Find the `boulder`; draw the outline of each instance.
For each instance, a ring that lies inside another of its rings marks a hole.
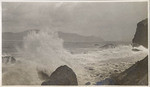
[[[41,85],[78,85],[77,79],[76,75],[72,69],[65,65],[63,66],[61,66],[56,69],[50,76],[48,79],[49,80],[44,81]]]

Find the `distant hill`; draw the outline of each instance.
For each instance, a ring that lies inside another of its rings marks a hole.
[[[60,32],[59,30],[58,34],[60,38],[61,38],[66,42],[103,42],[104,40],[102,38],[93,36],[84,36],[73,33],[68,33]]]
[[[103,42],[104,40],[102,38],[93,36],[84,36],[73,33],[66,33],[59,31],[58,33],[59,37],[63,39],[65,43],[66,42]],[[27,35],[28,33],[32,31],[36,31],[38,34],[39,30],[33,29],[35,30],[29,30],[22,32],[15,33],[11,32],[3,32],[2,35],[2,39],[3,41],[10,40],[8,41],[12,40],[10,41],[15,40],[23,40],[23,37]]]
[[[34,31],[39,32],[39,30],[33,29],[34,30],[29,30],[21,32],[16,33],[10,32],[3,32],[2,35],[2,40],[5,41],[10,41],[19,40],[23,40],[23,37],[27,35],[29,32]]]

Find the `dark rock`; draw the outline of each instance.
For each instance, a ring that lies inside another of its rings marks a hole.
[[[101,74],[100,78],[104,77],[102,76]]]
[[[118,76],[114,78],[116,82],[114,83],[117,85],[138,85],[136,84],[143,85],[148,85],[148,76],[145,75],[148,75],[148,56],[146,57],[142,60],[139,62],[138,62],[123,72],[118,75]]]
[[[61,66],[56,69],[50,76],[48,80],[43,82],[42,85],[78,85],[78,84],[77,80],[76,75],[72,69],[65,65],[63,66]]]
[[[115,65],[115,67],[118,67],[118,65]]]
[[[133,43],[137,44],[142,45],[148,48],[148,19],[146,19],[142,21],[137,24],[137,27],[136,32],[132,41]]]
[[[112,78],[115,82],[116,85],[148,85],[148,56],[147,56],[142,60],[137,62],[129,68],[127,69],[123,72],[116,76],[112,77]],[[138,23],[137,27],[136,32],[132,41],[133,41],[133,45],[134,47],[137,46],[142,45],[146,47],[147,49],[148,47],[148,22],[147,24],[148,20],[149,19],[146,19]],[[138,51],[137,49],[136,51]]]
[[[93,68],[89,68],[89,70],[95,70]]]
[[[107,44],[105,45],[99,48],[107,49],[110,48],[115,48],[117,46],[114,44]]]
[[[12,56],[3,56],[2,59],[2,63],[6,63],[4,64],[11,63],[15,63],[16,61],[16,59]]]
[[[48,74],[42,71],[38,71],[38,76],[41,80],[45,80],[49,79],[49,76],[47,75]]]
[[[117,71],[119,70],[114,70],[115,73],[119,72]]]
[[[88,82],[86,83],[84,84],[86,85],[90,85],[92,83]]]
[[[101,74],[96,74],[96,76],[99,76]]]
[[[14,63],[16,62],[16,59],[13,57],[11,57],[11,62]]]
[[[132,49],[132,51],[141,51],[138,49]]]

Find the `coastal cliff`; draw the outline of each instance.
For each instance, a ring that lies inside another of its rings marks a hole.
[[[125,71],[121,73],[116,77],[114,78],[116,86],[117,85],[148,85],[148,56],[147,56],[142,60],[137,62],[129,68],[125,70]],[[142,45],[147,48],[148,48],[148,19],[146,19],[142,21],[137,24],[137,27],[136,32],[132,41],[133,41],[133,43],[137,44]]]

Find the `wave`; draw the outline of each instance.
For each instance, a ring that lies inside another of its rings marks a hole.
[[[3,84],[20,84],[24,85],[31,84],[41,84],[42,80],[40,80],[38,73],[39,72],[41,71],[47,73],[47,75],[50,75],[55,69],[61,65],[66,65],[74,69],[77,68],[74,64],[72,60],[73,58],[71,54],[67,50],[63,48],[63,40],[59,38],[57,32],[49,29],[44,29],[46,30],[42,30],[39,32],[38,33],[33,31],[28,33],[29,34],[25,37],[24,38],[23,43],[23,47],[21,48],[17,48],[18,51],[17,51],[21,56],[22,57],[18,60],[21,61],[16,63],[12,66],[3,66],[3,68],[7,68],[7,72],[3,72]],[[15,78],[17,80],[16,82],[12,80]],[[23,83],[21,79],[25,80]],[[77,62],[76,64],[78,65]],[[13,74],[13,78],[12,76]],[[8,79],[9,77],[9,81]]]
[[[98,68],[101,61],[113,59],[117,59],[122,58],[120,59],[130,58],[134,58],[138,60],[140,60],[137,58],[143,58],[140,56],[147,55],[147,49],[142,46],[136,47],[142,51],[136,52],[132,51],[132,46],[130,45],[119,45],[112,49],[112,47],[111,46],[106,49],[94,51],[89,51],[88,53],[72,54],[67,50],[63,48],[63,40],[59,38],[57,32],[50,29],[44,29],[46,30],[42,30],[39,32],[35,32],[33,31],[28,33],[28,35],[24,38],[23,43],[23,47],[21,48],[17,48],[18,51],[17,51],[19,55],[21,55],[14,64],[8,65],[3,65],[3,69],[2,82],[3,85],[40,85],[43,81],[40,74],[41,72],[45,74],[45,76],[49,75],[58,67],[62,65],[66,65],[73,69],[76,74],[77,74],[78,82],[79,84],[83,84],[87,82],[88,81],[94,81],[95,77],[91,77],[88,70],[85,68],[88,66],[94,66]],[[103,72],[99,70],[101,69],[96,69],[98,70],[94,72]]]

